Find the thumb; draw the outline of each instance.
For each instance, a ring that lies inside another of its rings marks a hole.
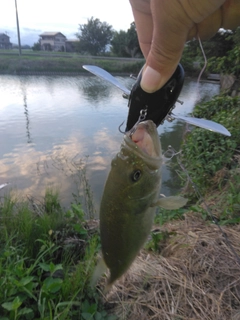
[[[222,12],[221,7],[227,0],[181,0],[183,1],[175,0],[151,0],[150,5],[153,27],[153,33],[151,47],[147,59],[146,64],[141,83],[141,87],[148,92],[154,92],[164,85],[174,72],[180,60],[184,48],[185,42],[198,34],[205,37],[215,33],[221,25],[221,19]],[[236,2],[229,0],[227,4],[229,13],[229,2],[234,3],[235,5],[231,10],[236,10]]]
[[[193,28],[194,24],[178,4],[172,5],[173,1],[163,1],[153,0],[151,3],[151,8],[153,23],[153,35],[151,47],[147,58],[142,77],[141,84],[142,89],[147,92],[154,92],[163,86],[170,78],[176,69],[181,57],[185,43],[187,40],[189,30]]]

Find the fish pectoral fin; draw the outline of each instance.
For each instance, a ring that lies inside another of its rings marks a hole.
[[[187,202],[189,200],[180,196],[171,196],[169,197],[165,197],[160,199],[155,203],[151,206],[159,206],[165,209],[172,210],[177,209],[183,207]]]
[[[98,262],[93,273],[90,284],[92,288],[95,287],[98,281],[102,275],[102,274],[106,272],[108,268],[107,267],[105,263],[103,258],[101,258]]]

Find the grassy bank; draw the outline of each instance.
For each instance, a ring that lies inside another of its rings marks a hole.
[[[13,197],[1,199],[0,214],[0,309],[0,320],[32,319],[115,319],[115,316],[108,316],[100,301],[98,292],[90,287],[90,278],[96,262],[96,254],[99,249],[99,236],[95,223],[85,221],[83,211],[79,204],[73,204],[70,209],[64,212],[61,207],[57,193],[47,189],[43,202],[37,205],[29,202],[21,202]]]
[[[178,165],[174,165],[183,182],[183,195],[189,199],[187,207],[171,211],[160,209],[155,219],[155,223],[150,239],[127,273],[116,285],[109,295],[105,303],[105,307],[111,306],[111,312],[121,319],[140,319],[183,320],[187,319],[224,320],[236,320],[240,319],[240,188],[240,137],[239,133],[240,105],[240,98],[234,98],[224,95],[220,95],[208,102],[196,107],[195,115],[222,123],[231,132],[232,136],[227,137],[199,128],[195,128],[185,135],[181,154],[178,158]]]
[[[144,63],[144,59],[128,59],[100,57],[96,57],[80,56],[76,54],[52,54],[54,53],[45,54],[23,53],[21,57],[16,54],[11,54],[0,54],[0,74],[19,74],[60,73],[67,73],[71,74],[88,73],[82,67],[82,65],[87,64],[96,65],[114,74],[125,74],[138,73]]]
[[[221,95],[195,108],[195,115],[221,122],[231,133],[232,137],[226,137],[196,127],[185,136],[179,163],[176,169],[182,178],[185,196],[189,198],[188,207],[177,210],[169,211],[160,209],[156,216],[154,229],[148,242],[129,271],[118,281],[106,298],[102,293],[107,278],[102,278],[98,287],[93,289],[89,285],[100,248],[100,244],[97,221],[87,220],[80,204],[75,202],[69,210],[63,210],[57,193],[47,189],[43,202],[25,201],[12,197],[0,198],[0,320],[25,319],[143,319],[180,320],[185,319],[238,320],[240,316],[240,270],[237,256],[240,256],[240,137],[239,133],[240,99]],[[216,226],[216,222],[222,227],[222,231]]]

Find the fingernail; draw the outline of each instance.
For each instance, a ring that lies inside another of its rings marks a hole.
[[[143,73],[140,85],[141,85],[141,88],[146,92],[151,93],[157,91],[161,86],[161,74],[155,70],[148,66],[147,66]]]

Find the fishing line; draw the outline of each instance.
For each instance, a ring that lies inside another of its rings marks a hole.
[[[197,36],[199,43],[199,45],[201,49],[204,59],[204,65],[198,77],[197,82],[199,84],[201,77],[203,73],[207,66],[207,60],[202,44],[201,40],[198,34],[198,38]]]
[[[196,84],[197,84],[196,90],[197,92],[197,96],[196,96],[194,104],[196,105],[201,100],[200,87],[200,81],[203,74],[207,66],[208,61],[207,60],[206,54],[205,54],[203,46],[200,38],[198,34],[197,36],[197,39],[199,43],[200,48],[204,59],[204,65],[201,70],[198,76]],[[192,111],[191,115],[194,117],[194,111]],[[189,125],[187,123],[186,126],[188,130]]]
[[[178,153],[170,144],[167,151],[172,155],[171,158],[171,159],[175,156],[180,167],[186,175],[188,180],[192,185],[200,201],[204,204],[205,208],[206,211],[212,220],[213,223],[217,226],[224,238],[226,243],[232,252],[235,257],[238,264],[240,265],[240,258],[236,252],[229,239],[227,235],[219,224],[218,221],[213,214],[210,208],[207,204],[204,198],[200,192],[198,187],[197,186],[193,181],[190,176],[187,170],[181,161],[179,157],[180,153],[181,155],[181,149]]]

